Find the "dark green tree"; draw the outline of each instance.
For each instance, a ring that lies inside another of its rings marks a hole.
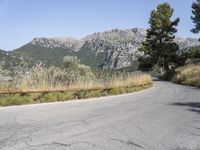
[[[178,45],[174,42],[175,34],[177,31],[176,27],[180,21],[179,18],[176,19],[172,21],[171,17],[172,17],[174,10],[168,3],[165,3],[158,5],[156,9],[152,11],[150,17],[149,21],[150,27],[147,31],[146,39],[142,44],[142,46],[138,49],[144,54],[139,59],[141,66],[146,66],[151,67],[157,64],[160,68],[164,68],[167,73],[170,69],[170,65],[176,62],[177,60],[177,52],[179,49]]]
[[[196,0],[196,2],[193,2],[192,7],[192,13],[193,15],[191,17],[192,20],[194,24],[195,24],[193,29],[190,30],[194,33],[199,33],[200,31],[200,0]]]
[[[195,46],[197,47],[191,47],[188,51],[188,61],[191,63],[195,63],[193,64],[198,63],[200,63],[200,46]]]

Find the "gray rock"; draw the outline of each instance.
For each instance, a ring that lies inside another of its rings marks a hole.
[[[78,51],[82,45],[82,44],[81,40],[79,40],[69,37],[58,37],[54,38],[34,38],[31,42],[32,45],[38,45],[43,47],[52,48],[58,48],[56,47],[63,48],[63,49],[70,48],[74,50],[74,51]]]

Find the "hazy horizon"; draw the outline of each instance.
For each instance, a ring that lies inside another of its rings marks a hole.
[[[0,49],[7,50],[12,50],[20,47],[29,42],[36,37],[71,37],[79,39],[96,32],[101,32],[118,28],[118,29],[143,28],[148,28],[148,22],[151,10],[155,9],[157,5],[163,2],[168,2],[175,10],[173,19],[174,18],[180,17],[181,21],[179,24],[177,36],[185,38],[189,37],[198,38],[199,36],[190,32],[190,30],[193,26],[190,16],[192,15],[191,10],[191,5],[193,1],[184,0],[180,1],[176,0],[158,0],[147,2],[144,0],[105,0],[98,1],[88,0],[83,1],[79,0],[75,0],[71,1],[67,0],[45,0],[41,1],[37,0],[21,0],[20,2],[8,0],[0,0],[0,18],[2,22],[0,26]]]

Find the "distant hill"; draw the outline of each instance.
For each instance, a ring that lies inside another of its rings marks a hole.
[[[76,55],[76,52],[69,48],[64,48],[56,47],[52,48],[48,47],[43,47],[42,45],[38,45],[29,43],[28,44],[21,47],[15,50],[10,53],[11,55],[15,55],[19,57],[21,56],[22,57],[25,59],[29,60],[30,63],[33,64],[40,62],[42,62],[46,64],[48,66],[52,65],[57,66],[62,66],[63,57],[67,55],[71,55],[72,56]]]
[[[96,33],[87,36],[79,40],[74,38],[68,37],[44,38],[35,38],[30,42],[23,46],[10,52],[0,51],[0,60],[11,66],[17,65],[21,60],[27,61],[28,63],[32,65],[38,62],[42,62],[49,66],[49,65],[62,66],[63,57],[67,55],[76,56],[80,59],[81,63],[94,67],[106,69],[120,69],[130,67],[128,68],[133,68],[137,67],[137,61],[136,56],[139,52],[137,51],[141,44],[145,39],[146,33],[146,29],[137,28],[123,30],[115,29],[108,31]],[[181,38],[176,38],[175,40],[178,44],[181,50],[183,49],[195,46],[200,46],[200,42],[196,39],[190,38],[185,39]]]

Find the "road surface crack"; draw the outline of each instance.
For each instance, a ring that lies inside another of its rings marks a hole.
[[[128,140],[129,141],[120,140],[122,139],[111,138],[111,140],[120,142],[121,143],[129,145],[132,145],[142,149],[146,149],[144,147],[140,145],[135,142]]]
[[[71,146],[71,144],[67,144],[58,142],[52,142],[51,144],[59,145],[62,146],[66,146],[67,147]]]

